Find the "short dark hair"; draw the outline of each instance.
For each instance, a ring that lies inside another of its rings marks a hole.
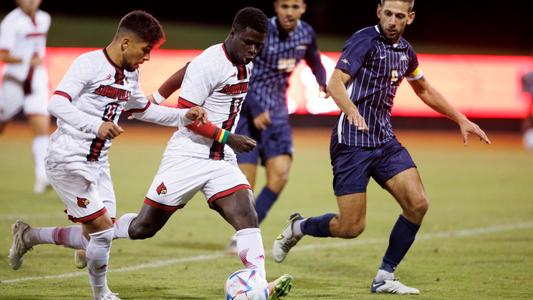
[[[266,33],[268,30],[268,18],[262,10],[252,7],[245,7],[238,11],[234,19],[232,26],[236,31],[240,31],[244,30],[248,27],[252,28],[252,29],[261,33]]]
[[[129,31],[135,34],[142,40],[147,42],[151,45],[155,45],[163,43],[165,40],[165,34],[161,25],[157,19],[153,16],[145,11],[139,10],[135,10],[125,15],[121,20],[118,26],[117,33],[118,34],[125,31]]]
[[[416,0],[396,0],[398,1],[405,2],[409,4],[409,11],[412,11],[414,7],[415,1]],[[381,5],[382,5],[388,0],[382,0],[380,1]]]

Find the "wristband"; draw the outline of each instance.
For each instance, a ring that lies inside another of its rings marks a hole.
[[[223,144],[225,144],[226,143],[228,139],[230,134],[227,130],[223,129],[219,129],[221,130],[218,130],[215,140],[220,143]]]
[[[153,93],[152,96],[157,104],[159,104],[166,100],[166,98],[162,96],[159,92],[160,91],[157,91]]]

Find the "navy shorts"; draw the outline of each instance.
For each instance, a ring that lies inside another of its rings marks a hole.
[[[251,118],[246,118],[245,115],[241,114],[235,133],[248,136],[257,141],[257,145],[255,149],[249,152],[241,153],[236,154],[238,163],[244,163],[257,164],[259,160],[262,165],[270,158],[281,155],[288,155],[292,157],[293,150],[292,135],[292,131],[287,119],[286,122],[273,120],[273,123],[264,130],[260,130],[255,127]]]
[[[406,148],[401,145],[395,138],[376,148],[349,146],[339,143],[336,134],[333,134],[330,146],[330,154],[334,177],[333,184],[334,191],[336,196],[340,196],[349,194],[366,192],[370,177],[383,187],[385,182],[397,174],[405,170],[416,166]]]

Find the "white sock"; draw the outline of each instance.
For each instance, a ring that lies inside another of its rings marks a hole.
[[[135,213],[127,213],[129,214],[124,214],[124,215],[117,219],[114,225],[114,239],[121,238],[126,238],[131,239],[128,232],[129,227],[134,218],[135,218],[139,215]]]
[[[62,245],[69,248],[78,249],[86,249],[89,241],[84,237],[81,225],[74,225],[67,227],[55,227],[33,228],[28,229],[24,234],[23,238],[26,246],[31,247],[40,244],[51,244]]]
[[[241,260],[246,268],[256,269],[266,280],[265,261],[264,249],[260,229],[258,228],[248,228],[237,231],[235,235],[237,243],[237,252]]]
[[[114,232],[113,228],[111,228],[106,230],[95,233],[89,234],[90,238],[86,251],[87,264],[90,282],[91,286],[93,290],[93,294],[96,299],[109,291],[107,283],[107,271],[111,246]]]
[[[47,178],[45,170],[44,159],[46,155],[49,141],[48,135],[40,135],[33,138],[32,144],[32,152],[34,161],[35,175],[36,178],[40,179]]]
[[[381,282],[385,280],[390,280],[394,279],[394,273],[391,273],[385,270],[379,269],[376,276],[374,280],[377,282]]]
[[[303,236],[302,229],[301,231],[301,226],[302,222],[306,221],[307,219],[306,217],[305,219],[297,220],[293,223],[293,227],[292,229],[295,236],[299,237]]]

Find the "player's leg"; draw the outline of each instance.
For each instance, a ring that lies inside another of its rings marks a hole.
[[[164,226],[174,211],[169,211],[150,205],[145,202],[142,207],[140,212],[137,214],[132,213],[126,214],[117,219],[115,226],[115,234],[117,238],[128,238],[133,240],[151,238]]]
[[[384,145],[384,155],[379,166],[375,170],[374,178],[386,189],[391,193],[402,208],[402,213],[398,218],[391,232],[389,239],[389,244],[371,288],[371,292],[378,292],[408,294],[419,294],[418,290],[404,285],[394,279],[394,272],[410,248],[414,241],[419,228],[428,209],[429,201],[424,189],[422,182],[414,163],[407,150],[395,140]]]
[[[88,233],[89,241],[86,250],[87,265],[89,276],[91,286],[93,290],[93,299],[100,299],[109,294],[113,294],[110,290],[107,283],[107,270],[114,231],[112,221],[106,211],[106,213],[92,220],[83,223],[84,230]]]
[[[34,163],[35,177],[34,194],[42,194],[50,184],[45,172],[44,160],[47,151],[49,139],[49,127],[50,119],[48,115],[42,115],[35,114],[31,115],[26,115],[33,131],[34,135],[32,142],[32,151]]]
[[[32,145],[32,150],[34,162],[35,174],[35,180],[34,193],[41,194],[49,187],[49,182],[45,172],[44,161],[48,146],[49,135],[50,119],[47,109],[49,93],[48,84],[48,78],[45,70],[43,67],[35,69],[31,82],[31,91],[26,91],[24,97],[24,112],[28,120],[34,134]]]
[[[338,214],[330,213],[315,217],[304,219],[299,213],[295,213],[289,217],[289,221],[286,227],[273,243],[273,257],[276,262],[283,262],[291,248],[295,246],[304,235],[308,235],[316,237],[328,237],[353,238],[361,234],[365,227],[366,205],[366,188],[370,178],[368,173],[372,166],[375,150],[365,148],[348,146],[338,143],[334,135],[331,142],[330,151],[334,175],[333,184],[339,210]]]
[[[3,81],[0,85],[0,134],[3,132],[6,126],[13,117],[22,109],[24,100],[23,96],[23,92],[21,84],[8,76],[4,77]]]
[[[237,252],[243,264],[247,268],[251,268],[256,269],[266,279],[264,249],[260,229],[259,229],[255,210],[253,204],[253,195],[250,189],[240,189],[230,195],[210,201],[210,205],[214,209],[231,225],[235,228],[236,232],[235,236],[237,244]],[[281,299],[289,293],[292,287],[293,278],[290,274],[285,274],[269,283],[269,299]]]
[[[283,189],[288,182],[289,172],[292,162],[293,145],[292,144],[292,133],[288,122],[276,123],[272,124],[262,131],[261,136],[260,150],[261,159],[265,167],[266,173],[266,184],[256,198],[256,209],[258,216],[259,224],[261,224],[271,208],[278,198]]]
[[[261,223],[264,219],[273,205],[277,200],[281,192],[287,183],[292,160],[292,156],[285,154],[283,155],[278,155],[270,158],[265,162],[266,178],[266,184],[257,197],[256,202],[256,209],[258,216],[259,223]]]

